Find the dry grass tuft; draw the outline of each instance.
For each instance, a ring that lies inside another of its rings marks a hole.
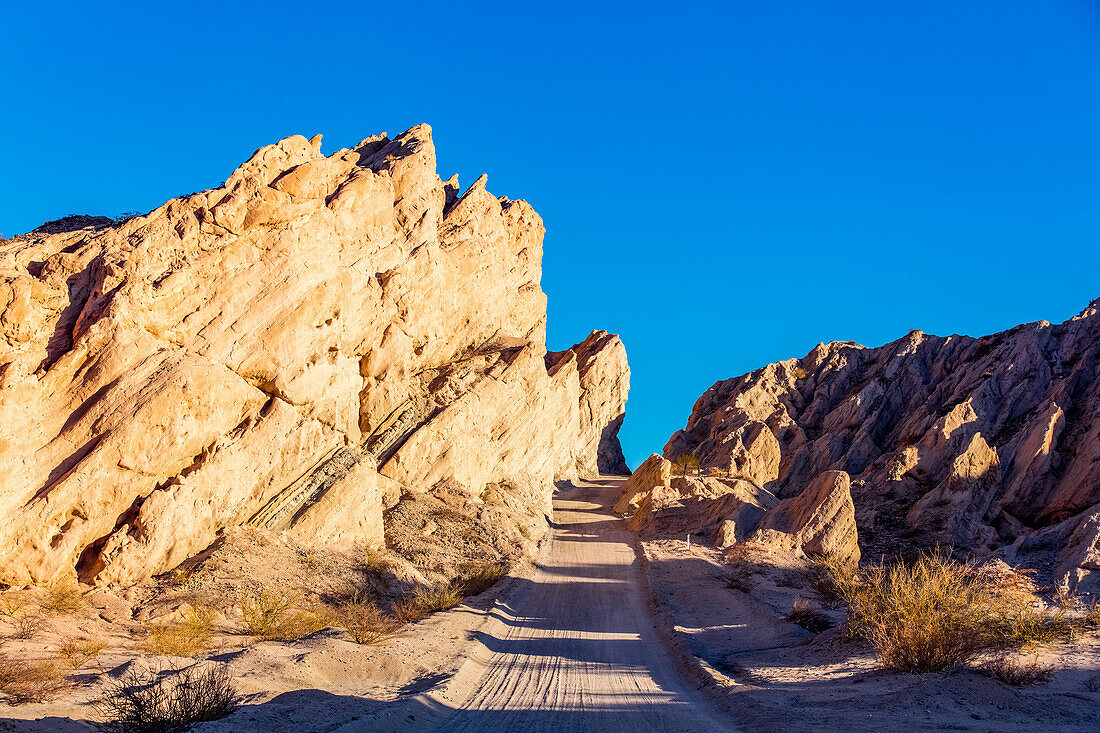
[[[1051,678],[1053,671],[1052,667],[1040,665],[1036,657],[1028,662],[1016,662],[1003,654],[983,664],[981,670],[990,676],[1010,686],[1019,687],[1047,681]]]
[[[59,615],[68,615],[82,613],[86,607],[86,602],[79,588],[75,583],[67,582],[61,582],[49,588],[47,596],[41,606],[46,610]]]
[[[1084,682],[1086,689],[1093,693],[1100,692],[1100,675],[1094,675]]]
[[[827,616],[820,611],[811,607],[805,599],[796,599],[793,604],[791,612],[787,615],[787,619],[815,635],[833,627],[832,623]]]
[[[58,652],[59,656],[72,671],[79,671],[91,660],[97,658],[107,645],[104,639],[97,637],[83,639],[69,639],[61,646]]]
[[[182,621],[173,623],[147,625],[148,634],[144,647],[151,653],[182,657],[191,657],[209,648],[212,642],[214,618],[215,614],[213,610],[202,606],[191,606],[187,610]]]
[[[941,671],[972,661],[981,651],[1048,641],[1073,635],[1082,622],[1073,622],[1063,609],[1053,614],[1037,608],[1036,588],[1028,571],[1005,573],[956,561],[939,552],[926,553],[914,561],[872,565],[862,569],[840,567],[827,557],[819,559],[818,592],[825,598],[834,598],[847,605],[849,635],[862,635],[876,647],[883,667],[913,672]]]
[[[483,563],[475,566],[465,573],[459,584],[461,592],[465,595],[474,596],[481,594],[497,583],[504,575],[505,570],[503,566],[497,563]]]
[[[69,685],[56,660],[19,660],[0,656],[0,695],[4,696],[10,705],[49,701]]]
[[[336,623],[348,632],[356,643],[367,645],[377,644],[383,640],[393,631],[394,625],[392,620],[386,617],[378,606],[371,601],[356,594],[349,600],[340,605],[336,614]]]
[[[417,603],[415,599],[403,599],[394,603],[391,610],[394,617],[398,622],[404,624],[416,622],[424,618],[427,614],[423,608]]]
[[[454,583],[445,583],[445,584],[429,587],[421,587],[416,590],[414,596],[414,602],[427,614],[445,610],[461,603],[463,598],[462,589]]]
[[[95,725],[97,729],[106,733],[175,733],[188,730],[195,723],[218,720],[231,714],[239,708],[241,703],[224,664],[200,668],[192,666],[171,674],[160,674],[153,670],[135,668],[110,685],[104,697],[96,703],[96,711],[103,720]]]

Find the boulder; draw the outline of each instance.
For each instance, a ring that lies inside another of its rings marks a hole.
[[[764,545],[770,545],[807,554],[831,555],[846,563],[858,563],[860,558],[854,509],[850,488],[850,479],[847,473],[840,471],[826,471],[815,478],[799,495],[784,500],[766,514],[760,528],[749,537],[750,541]]]

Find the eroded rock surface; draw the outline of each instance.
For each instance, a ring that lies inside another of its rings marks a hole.
[[[319,139],[294,136],[259,150],[218,188],[170,201],[152,212],[115,224],[81,218],[0,242],[0,478],[0,582],[45,582],[76,573],[86,582],[132,582],[172,567],[210,545],[223,527],[251,524],[331,548],[383,542],[383,511],[416,493],[442,492],[476,503],[490,484],[524,497],[532,514],[549,508],[552,481],[625,468],[616,435],[629,387],[625,351],[618,338],[600,331],[566,352],[546,354],[546,298],[540,287],[543,223],[528,203],[492,196],[481,178],[460,196],[456,178],[440,180],[429,126],[420,125],[393,139],[381,134],[325,157]]]
[[[804,358],[775,363],[741,377],[716,383],[697,402],[686,427],[673,435],[663,450],[666,458],[694,454],[704,468],[739,477],[785,498],[796,497],[828,471],[849,473],[860,547],[870,556],[890,555],[918,544],[947,546],[978,555],[1002,554],[1052,573],[1054,581],[1084,588],[1098,584],[1096,556],[1100,488],[1100,300],[1060,326],[1041,321],[977,339],[963,336],[935,337],[917,331],[877,349],[840,342],[819,345]]]

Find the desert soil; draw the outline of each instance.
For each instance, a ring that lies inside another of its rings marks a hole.
[[[380,646],[358,646],[334,628],[291,643],[265,642],[213,655],[227,664],[248,702],[231,718],[194,727],[201,733],[515,730],[536,731],[688,731],[699,730],[824,731],[871,730],[1074,731],[1100,728],[1100,693],[1089,692],[1085,681],[1100,672],[1100,641],[1094,636],[1027,651],[1055,670],[1051,681],[1017,690],[970,669],[947,675],[907,675],[877,670],[870,648],[846,640],[839,628],[814,636],[783,618],[795,598],[811,598],[807,578],[790,569],[759,567],[737,589],[726,586],[732,570],[719,553],[703,544],[660,539],[638,541],[609,510],[619,495],[620,479],[606,479],[560,490],[555,499],[555,517],[535,567],[456,608],[412,624]],[[0,731],[87,731],[94,684],[79,696],[56,703],[7,709]],[[124,668],[107,659],[111,675]]]

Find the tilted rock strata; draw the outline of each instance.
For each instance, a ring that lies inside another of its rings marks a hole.
[[[948,545],[964,551],[1015,556],[1055,570],[1055,580],[1072,584],[1085,582],[1095,563],[1094,515],[1100,508],[1100,300],[1060,326],[1041,321],[982,338],[929,336],[919,331],[877,349],[846,343],[821,344],[802,359],[783,361],[714,385],[697,402],[685,429],[674,434],[663,451],[667,458],[693,453],[702,465],[736,473],[784,498],[798,494],[823,472],[833,470],[850,473],[861,546],[875,556],[919,543]],[[763,425],[779,449],[777,465],[768,438],[757,435]]]
[[[410,492],[459,487],[475,502],[488,482],[538,487],[536,504],[547,505],[552,481],[593,472],[621,455],[615,434],[629,387],[625,353],[617,338],[597,331],[548,371],[545,364],[546,299],[540,287],[543,222],[527,203],[489,195],[484,176],[459,197],[457,181],[438,178],[430,128],[422,124],[393,139],[381,134],[326,157],[320,153],[320,138],[291,137],[256,152],[217,189],[191,194],[119,224],[66,220],[0,243],[0,510],[0,582],[43,582],[76,572],[87,582],[131,582],[168,569],[211,544],[220,528],[251,523],[332,548],[382,542],[382,512]]]
[[[814,479],[799,495],[783,500],[766,514],[760,527],[750,536],[749,541],[765,544],[778,544],[805,554],[828,555],[845,564],[857,564],[860,558],[853,502],[850,492],[850,477],[843,471],[826,471]]]

